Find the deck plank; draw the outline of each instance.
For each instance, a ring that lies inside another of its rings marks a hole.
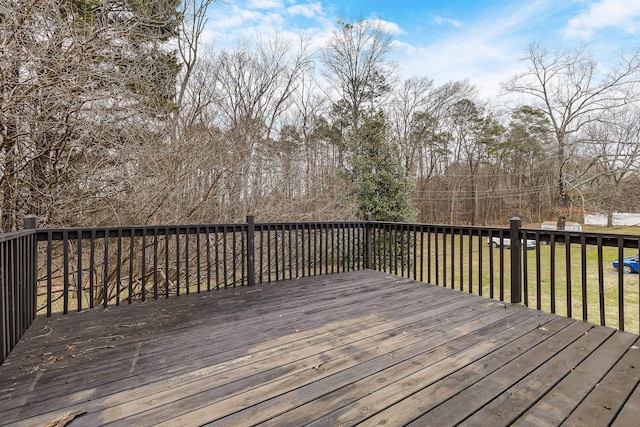
[[[635,366],[639,366],[636,336],[522,307],[368,270],[364,270],[205,293],[38,319],[0,369],[0,424],[43,425],[64,414],[83,412],[72,425],[269,425],[363,425],[408,423],[446,425],[461,421],[470,424],[505,424],[511,420],[526,426],[566,418],[571,423],[592,415],[594,402],[602,402],[604,392],[611,401],[608,417],[594,419],[626,425],[638,415],[640,394]],[[615,394],[607,391],[618,383],[624,386]]]
[[[624,403],[629,403],[629,399],[637,387],[640,380],[640,351],[638,347],[640,343],[636,341],[634,345],[620,358],[599,383],[571,414],[565,421],[566,425],[598,426],[607,425],[613,421],[618,413],[623,410]],[[637,404],[635,400],[631,402]]]
[[[421,416],[412,420],[407,420],[419,425],[427,419],[436,425],[455,424],[460,422],[489,403],[496,397],[548,360],[557,353],[563,350],[590,329],[591,325],[581,322],[574,322],[568,326],[552,334],[532,348],[491,372],[481,373],[483,377],[469,386],[465,383],[452,385],[457,394],[452,397],[423,412]],[[491,394],[485,391],[491,389]]]
[[[362,420],[368,414],[379,408],[384,408],[395,403],[411,392],[411,387],[436,381],[438,377],[456,368],[456,364],[475,358],[479,358],[489,350],[486,346],[477,345],[490,340],[494,343],[507,342],[521,335],[523,324],[527,323],[533,328],[550,320],[550,315],[533,316],[530,311],[524,310],[507,313],[503,310],[481,318],[472,326],[468,325],[454,338],[455,330],[449,331],[445,343],[434,342],[412,358],[393,364],[383,370],[362,379],[345,381],[346,385],[340,387],[305,404],[266,421],[265,425],[277,426],[310,424],[325,425],[340,424],[347,425]],[[285,401],[296,402],[298,391],[282,396]],[[497,317],[501,312],[505,317]],[[320,419],[317,414],[325,414]]]
[[[612,424],[613,427],[637,427],[640,419],[640,383],[639,383],[627,401],[624,407],[620,410]]]
[[[375,317],[367,315],[363,317],[358,330],[351,332],[353,326],[350,322],[333,322],[309,332],[311,336],[325,336],[329,338],[324,346],[320,343],[308,346],[306,342],[298,340],[298,345],[287,346],[286,353],[279,355],[268,354],[270,357],[264,360],[254,353],[245,354],[241,363],[226,363],[219,369],[210,366],[197,380],[179,381],[169,378],[173,383],[169,390],[154,384],[152,393],[145,396],[145,389],[136,388],[135,394],[138,398],[119,408],[116,414],[119,418],[128,415],[136,415],[148,421],[153,421],[182,412],[192,411],[197,408],[198,402],[205,401],[210,404],[222,399],[228,399],[231,394],[239,395],[244,400],[251,399],[251,393],[255,393],[258,386],[264,382],[269,383],[275,381],[284,382],[292,376],[300,375],[306,370],[322,365],[324,372],[326,361],[344,359],[350,348],[358,348],[368,345],[379,345],[383,341],[397,342],[402,335],[397,332],[398,327],[420,328],[418,321],[428,321],[423,314],[408,313],[405,323],[399,324],[385,323],[363,331],[367,324],[376,326]],[[460,301],[453,301],[449,304],[433,309],[431,319],[441,312],[444,313],[458,309],[463,305]],[[180,408],[168,410],[162,406],[168,402],[174,401],[176,392],[181,393]],[[101,422],[114,421],[108,411],[99,415]],[[234,380],[233,387],[218,388]],[[130,419],[126,423],[135,423],[135,419]],[[140,413],[142,408],[150,413]]]
[[[226,360],[234,356],[227,353],[235,351],[235,358],[244,354],[244,346],[258,344],[264,341],[261,333],[273,338],[274,328],[282,324],[282,317],[298,320],[298,327],[303,327],[308,324],[309,312],[304,304],[294,307],[287,301],[287,309],[279,311],[274,310],[267,316],[256,315],[248,309],[245,321],[225,321],[224,308],[212,314],[210,322],[221,327],[203,329],[201,324],[191,323],[191,328],[199,331],[195,335],[191,329],[182,327],[179,335],[174,329],[160,330],[153,337],[148,338],[149,331],[142,330],[142,334],[132,334],[131,343],[124,343],[118,340],[118,346],[114,351],[104,350],[100,352],[101,359],[108,359],[109,363],[84,364],[81,379],[73,371],[65,370],[65,363],[55,363],[54,369],[47,370],[38,383],[43,391],[49,386],[53,388],[62,381],[70,388],[74,379],[83,389],[88,385],[99,386],[108,381],[112,374],[122,370],[122,364],[133,360],[128,352],[117,354],[116,349],[122,350],[127,348],[126,344],[135,345],[135,338],[141,338],[138,344],[144,350],[137,359],[136,382],[139,386],[140,374],[146,372],[144,368],[157,369],[158,364],[166,365],[165,374],[179,373],[182,364],[178,363],[187,352],[192,358],[194,349],[209,348],[208,356],[215,356],[227,351],[219,360]],[[313,307],[328,311],[331,308],[340,308],[332,311],[332,315],[337,316],[341,310],[344,317],[349,317],[354,300],[344,296],[336,300],[335,295],[330,299],[342,302],[331,306],[319,303]],[[396,294],[388,297],[389,303],[406,306]],[[88,326],[83,332],[89,336],[83,340],[88,342],[93,341],[92,327]],[[68,363],[74,362],[81,350],[77,350],[76,354],[65,354],[65,358]],[[303,339],[305,334],[294,336],[289,335],[294,329],[290,326],[282,336]],[[362,302],[362,298],[376,298],[376,293],[364,295],[358,293],[356,303]],[[40,345],[47,348],[47,353],[56,351],[44,342]],[[22,382],[23,389],[31,386],[28,380]],[[201,309],[190,303],[189,308],[195,311]],[[225,326],[233,328],[235,333],[229,334]],[[256,331],[256,318],[260,321],[260,329]],[[17,388],[13,393],[13,399],[20,394]],[[82,342],[83,338],[75,335],[76,342]],[[305,322],[300,322],[300,312],[305,318]],[[100,313],[96,312],[96,320],[100,322]],[[96,358],[92,355],[85,360],[91,361]],[[401,309],[397,306],[391,305],[390,309]],[[211,351],[209,345],[215,346],[215,351]],[[83,317],[82,324],[89,324]],[[203,360],[205,367],[210,360]],[[27,347],[24,352],[32,353]],[[71,316],[63,318],[71,321]],[[194,357],[198,362],[202,358]],[[126,322],[132,322],[129,317]],[[77,315],[84,316],[84,312]],[[30,344],[36,340],[29,340]],[[152,370],[151,377],[155,377]]]
[[[521,415],[512,425],[517,426],[538,426],[542,423],[549,425],[556,425],[565,420],[578,405],[598,384],[611,368],[611,361],[618,361],[637,338],[635,334],[615,333],[576,367],[551,390],[534,403],[536,404]]]
[[[615,332],[604,328],[594,328],[581,336],[575,341],[548,359],[515,384],[504,391],[459,425],[464,426],[491,425],[496,426],[509,426],[526,410],[545,395],[593,352]]]
[[[302,400],[309,400],[342,386],[348,382],[369,377],[385,369],[389,366],[412,358],[442,341],[447,341],[458,333],[457,328],[450,328],[451,321],[430,323],[430,318],[425,318],[425,327],[416,330],[402,331],[392,337],[384,337],[379,342],[359,343],[353,350],[342,355],[330,353],[316,365],[312,365],[310,369],[302,365],[303,370],[286,380],[263,385],[258,383],[252,385],[250,389],[237,399],[227,399],[219,405],[206,405],[181,417],[168,421],[167,425],[173,422],[177,425],[188,422],[195,417],[203,419],[217,413],[231,413],[244,412],[220,420],[221,425],[229,424],[242,425],[251,424],[269,419],[274,413],[264,413],[252,403],[266,399],[277,415],[284,408],[292,409],[291,396],[286,396],[283,390],[292,390],[301,395]],[[488,311],[472,310],[463,320],[470,321]],[[443,339],[443,334],[437,331],[447,328],[447,337]],[[217,420],[209,418],[208,423]],[[313,366],[320,367],[314,372]],[[340,358],[331,358],[334,354]],[[218,410],[224,407],[224,412]],[[464,324],[461,329],[466,329]]]

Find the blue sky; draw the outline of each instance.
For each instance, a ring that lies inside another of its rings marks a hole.
[[[479,88],[481,97],[493,98],[499,90],[499,83],[520,70],[525,65],[520,61],[528,44],[538,42],[548,47],[585,45],[604,68],[612,67],[619,53],[629,54],[640,47],[640,0],[350,0],[341,1],[329,0],[224,0],[223,4],[212,6],[206,39],[218,46],[226,47],[243,38],[265,37],[277,34],[281,37],[295,39],[301,33],[312,39],[314,47],[321,47],[330,35],[333,26],[340,16],[380,20],[394,36],[396,47],[394,54],[402,77],[427,76],[439,84],[452,80],[468,79]]]

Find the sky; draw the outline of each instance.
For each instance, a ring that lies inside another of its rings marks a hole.
[[[379,20],[393,36],[395,47],[392,57],[397,61],[400,77],[428,76],[437,85],[452,81],[467,79],[478,88],[480,97],[491,99],[500,93],[500,83],[524,68],[525,49],[532,43],[539,43],[549,48],[585,46],[604,69],[612,68],[617,62],[620,54],[630,54],[640,47],[640,0],[362,0],[225,0],[211,7],[204,40],[219,47],[230,47],[239,40],[277,35],[295,40],[302,34],[311,39],[314,48],[322,48],[339,18]]]

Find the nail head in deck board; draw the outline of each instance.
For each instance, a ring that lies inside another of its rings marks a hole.
[[[117,424],[157,422],[171,424],[182,419],[190,424],[239,422],[272,418],[280,425],[294,424],[298,421],[364,419],[381,411],[415,412],[429,402],[417,402],[409,396],[438,397],[431,406],[441,403],[440,393],[431,393],[447,384],[462,386],[465,377],[471,384],[496,381],[498,368],[522,357],[540,339],[590,329],[590,325],[520,307],[499,302],[374,271],[366,270],[225,290],[71,314],[38,319],[0,369],[0,426],[20,421],[25,425],[42,425],[62,415],[82,409],[84,422],[99,422],[104,416]],[[626,377],[627,391],[616,394],[621,424],[637,407],[638,392],[628,372],[638,353],[623,338],[619,346],[629,345],[626,355],[619,360],[602,360],[611,365],[603,384]],[[506,384],[478,406],[480,410],[504,393]],[[561,349],[550,346],[545,361],[564,356]],[[521,373],[520,378],[546,371],[543,360],[540,367]],[[529,405],[527,415],[535,414],[536,402],[546,403],[548,393]],[[599,390],[596,386],[578,409],[583,412],[589,408],[590,395]],[[369,405],[372,412],[357,418],[351,416]],[[153,403],[153,396],[165,398],[163,410]],[[608,330],[612,335],[601,348],[623,333]],[[572,372],[556,386],[568,387]],[[584,358],[584,364],[600,353],[597,349]],[[188,401],[191,412],[177,410]],[[212,418],[213,407],[221,411]],[[384,398],[393,389],[393,399]],[[312,416],[300,418],[305,411]]]

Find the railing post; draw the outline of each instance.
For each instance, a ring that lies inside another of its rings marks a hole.
[[[24,229],[36,229],[37,227],[37,216],[32,214],[28,215],[26,215],[23,220],[24,222]]]
[[[510,219],[510,239],[511,279],[511,303],[522,303],[522,242],[520,237],[521,219],[516,217]]]
[[[29,314],[30,322],[34,320],[37,314],[37,269],[38,265],[37,260],[37,236],[35,235],[35,231],[37,227],[37,216],[32,214],[24,216],[23,225],[24,229],[34,230],[34,234],[30,239],[29,249],[30,251],[29,257],[30,265],[27,266],[28,270],[26,280],[28,284],[32,306],[30,316]]]
[[[372,213],[368,212],[365,215],[365,245],[364,249],[365,251],[365,269],[372,269],[372,242],[371,235],[372,223],[371,225],[372,217]]]
[[[255,224],[253,215],[247,215],[247,257],[246,255],[247,263],[247,274],[248,286],[255,286]]]

